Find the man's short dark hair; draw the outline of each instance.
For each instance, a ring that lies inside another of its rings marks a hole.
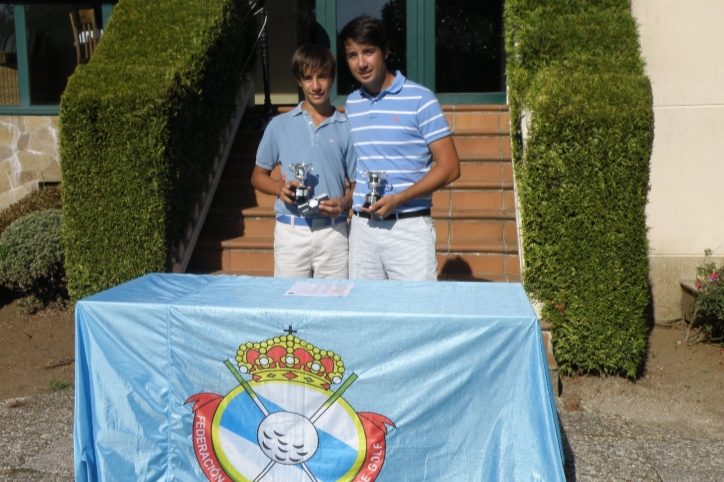
[[[377,46],[384,53],[389,51],[389,44],[385,29],[381,21],[373,17],[366,15],[361,15],[348,22],[341,30],[338,37],[340,45],[344,49],[345,42],[349,39],[358,44]]]
[[[292,72],[299,81],[306,74],[320,73],[327,74],[334,80],[336,72],[336,62],[332,53],[329,49],[321,45],[313,44],[307,44],[298,48],[293,55],[292,60]]]

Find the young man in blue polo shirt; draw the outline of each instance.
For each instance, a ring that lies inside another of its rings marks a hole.
[[[433,192],[457,179],[460,174],[459,160],[446,119],[436,98],[430,90],[405,78],[400,72],[392,73],[387,70],[385,60],[390,52],[384,26],[376,19],[365,15],[351,20],[340,32],[339,40],[344,49],[347,62],[352,74],[363,86],[348,96],[346,111],[358,156],[358,173],[353,200],[354,214],[350,228],[350,279],[437,280],[437,266],[434,225],[430,217]],[[365,207],[365,197],[370,190],[367,184],[369,171],[387,174],[377,191],[381,199]]]
[[[346,118],[331,105],[330,97],[337,64],[328,48],[317,45],[304,45],[295,52],[292,59],[292,70],[304,94],[304,100],[292,111],[276,117],[268,125],[258,149],[256,163],[251,180],[253,186],[260,191],[277,197],[275,204],[274,277],[309,278],[312,271],[315,278],[348,278],[348,231],[347,216],[354,187],[354,175],[357,160]],[[290,166],[301,163],[312,166],[302,187],[307,189],[308,200],[326,193],[329,199],[320,202],[317,211],[302,216],[294,193],[301,184],[290,172]],[[278,163],[281,170],[281,179],[271,178],[271,172]],[[346,191],[345,180],[350,180],[351,189]]]

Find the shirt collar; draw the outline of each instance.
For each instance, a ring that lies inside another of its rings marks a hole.
[[[304,101],[302,101],[291,111],[293,117],[294,116],[302,115],[303,111],[301,107]]]
[[[399,71],[395,71],[396,76],[392,84],[387,88],[381,91],[376,97],[376,98],[381,98],[385,95],[390,94],[396,94],[400,92],[406,79],[406,77]],[[360,93],[365,97],[371,98],[375,98],[375,97],[365,90],[363,86],[360,89]]]
[[[347,118],[337,110],[335,106],[332,116],[324,121],[320,126],[326,123],[333,122],[340,122],[342,123],[347,122]],[[302,109],[302,105],[304,101],[301,101],[291,112],[293,116],[304,115],[302,114],[310,115]]]

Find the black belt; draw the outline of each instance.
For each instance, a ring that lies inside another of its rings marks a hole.
[[[399,213],[394,213],[389,215],[384,218],[374,217],[370,213],[363,211],[354,211],[354,215],[358,216],[362,218],[378,220],[386,221],[393,220],[398,220],[408,218],[424,216],[431,216],[431,211],[430,208],[416,211]]]

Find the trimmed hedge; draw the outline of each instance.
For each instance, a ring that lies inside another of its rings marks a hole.
[[[232,115],[244,65],[252,53],[259,26],[254,16],[248,19],[249,4],[244,0],[120,0],[115,7],[98,48],[91,62],[76,69],[61,100],[59,141],[63,180],[63,232],[69,293],[72,299],[78,299],[150,272],[166,271],[171,267],[174,253],[191,221],[195,208],[208,184],[208,179],[223,131]]]
[[[653,100],[649,81],[644,75],[635,23],[629,12],[628,0],[585,1],[581,0],[507,0],[505,17],[508,79],[515,174],[520,205],[524,264],[524,284],[530,296],[542,303],[542,316],[551,323],[554,354],[563,373],[584,372],[636,375],[645,357],[648,304],[648,248],[645,214],[649,184],[649,162],[653,140]],[[524,156],[521,127],[524,111],[530,112]]]

